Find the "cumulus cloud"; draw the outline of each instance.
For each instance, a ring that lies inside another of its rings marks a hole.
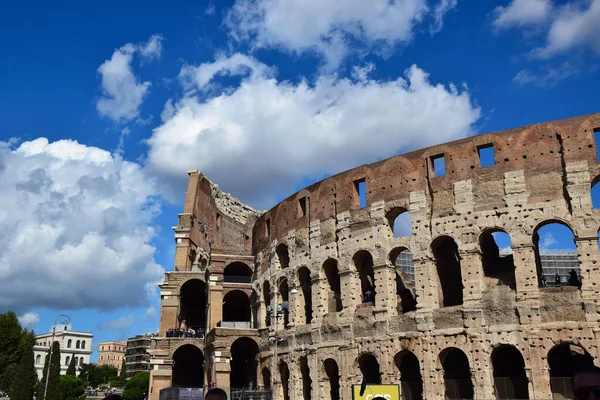
[[[543,234],[541,238],[540,245],[539,244],[540,249],[545,250],[550,248],[553,246],[558,244],[558,242],[552,233],[548,232],[544,234]]]
[[[600,0],[572,0],[560,5],[555,4],[550,0],[512,0],[508,6],[495,8],[495,17],[493,24],[496,28],[503,29],[514,27],[527,28],[534,26],[538,29],[538,33],[544,36],[544,44],[532,50],[531,55],[536,58],[546,59],[576,48],[588,48],[600,54],[600,26],[597,22],[600,18]]]
[[[102,96],[97,101],[97,109],[100,115],[108,117],[118,123],[131,121],[140,115],[140,107],[151,86],[151,82],[141,82],[135,75],[132,68],[134,54],[139,53],[143,60],[159,59],[162,49],[162,35],[153,35],[147,43],[135,45],[129,42],[114,52],[110,59],[101,64],[97,71],[101,79]]]
[[[32,330],[39,321],[40,319],[38,314],[33,312],[26,312],[26,313],[18,317],[18,318],[20,322],[23,327],[29,330]]]
[[[161,280],[164,270],[153,260],[155,249],[150,242],[155,234],[151,224],[160,209],[155,197],[155,186],[137,164],[125,161],[99,148],[85,146],[69,139],[51,143],[44,137],[22,144],[12,151],[8,146],[0,146],[0,188],[4,196],[0,213],[0,309],[26,310],[41,306],[58,309],[76,309],[87,308],[110,309],[126,306],[148,305],[147,285]]]
[[[464,137],[472,132],[472,126],[480,117],[480,110],[473,102],[466,88],[460,89],[453,85],[433,84],[426,72],[416,66],[406,69],[404,78],[387,81],[372,80],[368,74],[372,67],[362,68],[349,79],[323,75],[313,83],[302,81],[298,83],[282,82],[268,74],[257,72],[270,70],[262,65],[241,77],[241,84],[233,89],[210,96],[189,94],[175,103],[168,103],[167,120],[154,130],[149,141],[148,168],[170,183],[177,182],[181,185],[187,168],[199,168],[210,178],[245,201],[261,208],[272,205],[278,195],[292,192],[299,181],[306,177],[320,177],[404,151]],[[204,71],[196,82],[199,90],[217,74],[231,70],[230,59],[243,60],[243,67],[257,62],[234,56],[227,60],[216,60],[217,65],[226,66],[219,70],[210,65],[200,65],[195,72]],[[194,75],[188,66],[187,73]]]
[[[98,327],[99,330],[123,330],[132,326],[135,321],[134,317],[131,315],[127,315],[129,316],[124,316],[114,320],[104,323],[99,324]]]
[[[336,67],[350,51],[350,43],[360,43],[361,47],[384,49],[408,43],[413,37],[415,27],[424,21],[431,11],[427,0],[374,0],[370,1],[356,0],[320,0],[237,0],[225,19],[233,37],[238,40],[247,40],[257,47],[280,47],[295,53],[315,51],[323,56],[330,67]],[[443,14],[455,6],[457,0],[440,0],[434,8],[434,30],[441,29]]]
[[[554,86],[563,80],[578,73],[579,71],[569,63],[566,62],[557,67],[553,67],[545,66],[539,73],[535,73],[527,69],[523,69],[518,72],[513,79],[513,82],[521,86],[531,85],[541,87],[550,87]]]
[[[443,19],[446,13],[453,9],[457,7],[458,0],[441,0],[434,9],[433,13],[433,17],[434,21],[430,28],[430,33],[433,34],[438,33],[442,30],[443,26]]]
[[[497,28],[507,28],[515,26],[527,26],[539,24],[547,21],[552,9],[552,4],[551,0],[513,0],[506,6],[499,6],[494,9],[495,18],[492,24]]]

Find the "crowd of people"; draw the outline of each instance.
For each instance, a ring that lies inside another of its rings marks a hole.
[[[174,328],[172,329],[168,329],[166,335],[167,338],[204,338],[205,333],[203,329],[197,328],[198,329],[188,328]]]

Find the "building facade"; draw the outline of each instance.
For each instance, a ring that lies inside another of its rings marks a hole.
[[[150,356],[148,352],[151,346],[151,339],[157,335],[151,334],[145,334],[143,335],[139,335],[129,338],[126,343],[126,350],[125,354],[126,360],[126,377],[129,378],[139,372],[150,371]]]
[[[98,365],[110,365],[118,369],[120,375],[122,371],[121,370],[126,351],[127,346],[127,342],[117,341],[109,341],[105,342],[101,342],[99,345],[98,354]]]
[[[61,374],[65,375],[72,358],[75,358],[77,367],[90,362],[90,357],[92,353],[92,344],[93,334],[90,332],[77,332],[65,329],[60,331],[58,328],[53,341],[59,341],[61,356]],[[52,340],[52,332],[44,334],[37,335],[34,350],[34,359],[36,372],[39,380],[42,378],[45,358],[49,351]]]
[[[296,193],[265,212],[257,212],[222,192],[197,170],[190,170],[185,205],[175,230],[176,253],[173,272],[166,273],[161,289],[160,331],[151,346],[151,400],[157,400],[161,389],[170,387],[193,388],[223,387],[232,392],[245,388],[273,390],[278,399],[351,399],[352,385],[365,382],[401,385],[402,399],[491,398],[546,399],[571,396],[569,376],[577,366],[596,364],[600,353],[600,278],[598,240],[600,211],[593,208],[590,191],[600,175],[595,131],[600,130],[600,113],[481,135],[424,149],[353,169],[316,183]],[[561,224],[571,232],[581,276],[581,286],[544,286],[539,230],[549,224]],[[394,220],[409,212],[413,226],[409,236],[394,236]],[[500,232],[510,236],[511,255],[502,254],[493,236]],[[493,164],[484,166],[479,151],[492,148]],[[168,335],[174,330],[204,330],[201,336]],[[433,168],[441,162],[446,168]]]

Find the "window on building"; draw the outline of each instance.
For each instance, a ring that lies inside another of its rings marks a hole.
[[[67,356],[65,360],[65,365],[68,366],[70,362],[70,356]]]
[[[270,218],[267,218],[265,222],[265,232],[267,237],[270,236],[271,232],[271,223]]]
[[[83,364],[83,358],[82,356],[79,360],[79,366],[81,367]]]
[[[103,360],[103,355],[100,355],[100,360]]]
[[[77,340],[76,344],[76,348],[79,349],[80,348],[80,344],[81,344],[80,340]]]
[[[299,199],[298,200],[298,217],[301,218],[306,216],[307,210],[307,205],[308,201],[306,196]]]
[[[86,343],[86,342],[84,339],[81,344],[81,348],[84,349],[85,349]]]
[[[488,144],[480,146],[477,148],[480,161],[480,167],[486,167],[495,165],[494,148],[494,144]]]
[[[431,157],[433,168],[434,177],[437,177],[446,175],[445,157],[444,154],[442,154]]]
[[[35,363],[38,364],[42,363],[41,362],[41,355],[37,354],[39,355],[36,355],[36,359]]]
[[[71,348],[72,346],[72,341],[70,338],[67,343],[67,348]]]
[[[367,206],[366,187],[366,182],[365,178],[364,178],[354,181],[354,206],[356,209],[360,208],[364,208]]]

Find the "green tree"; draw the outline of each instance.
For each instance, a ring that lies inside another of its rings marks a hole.
[[[2,374],[0,374],[0,391],[10,393],[10,389],[14,378],[17,372],[18,368],[18,364],[11,364],[7,366]]]
[[[17,316],[14,312],[8,310],[8,312],[0,315],[0,374],[3,374],[5,370],[9,365],[14,364],[18,365],[21,358],[21,349],[20,345],[24,331],[21,326]]]
[[[66,375],[72,376],[76,376],[76,357],[72,356],[68,367],[66,373]]]
[[[126,380],[126,358],[127,357],[123,356],[122,364],[121,365],[120,374],[119,374],[122,379],[123,382],[127,381]]]
[[[85,399],[86,382],[82,379],[78,377],[71,375],[60,376],[60,395],[61,400],[78,400]]]
[[[114,381],[118,380],[118,371],[116,367],[109,365],[103,365],[99,366],[91,364],[83,364],[80,368],[80,372],[79,376],[87,382],[91,387],[96,387],[102,384],[109,384]]]
[[[124,400],[145,400],[149,389],[150,372],[140,372],[135,375],[128,380],[124,391],[123,396]]]
[[[11,400],[32,400],[34,393],[34,387],[37,380],[37,376],[34,363],[33,341],[29,340],[24,340],[23,342],[22,355],[16,376],[13,380],[10,392],[10,396]]]
[[[59,342],[55,341],[52,346],[52,352],[48,369],[48,382],[46,391],[46,395],[44,400],[60,400],[60,391],[59,387],[60,383],[60,367],[61,369],[60,360],[60,349]],[[42,384],[45,385],[45,380]],[[42,391],[43,394],[43,388]]]
[[[40,380],[36,385],[35,389],[36,397],[37,400],[42,400],[43,398],[44,389],[46,380],[46,377],[48,373],[49,355],[49,350],[45,357],[44,365],[42,374],[42,378]]]

